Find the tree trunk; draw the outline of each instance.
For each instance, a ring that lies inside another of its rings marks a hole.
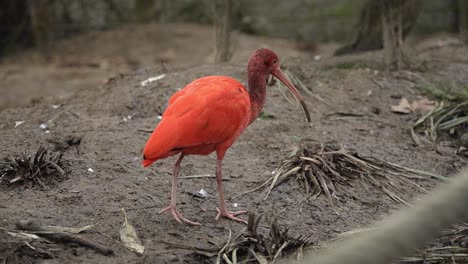
[[[457,16],[458,32],[459,30],[461,36],[465,43],[466,44],[468,45],[468,1],[466,0],[458,0],[457,13],[456,18]]]
[[[342,55],[351,53],[382,49],[383,47],[383,40],[382,36],[384,35],[382,28],[383,14],[383,8],[382,3],[387,1],[385,0],[368,0],[362,9],[359,21],[356,29],[357,33],[353,42],[338,49],[335,53],[335,55]],[[401,39],[402,41],[407,36],[415,25],[420,12],[423,1],[421,0],[396,0],[387,2],[393,4],[398,3],[402,4],[400,18],[402,24],[401,31],[402,32]]]
[[[54,32],[53,27],[54,23],[52,13],[50,9],[54,1],[46,0],[29,0],[28,4],[31,21],[31,28],[34,41],[35,45],[43,52],[47,52],[47,48],[51,42],[53,33]]]
[[[9,52],[19,48],[28,47],[33,44],[31,29],[30,14],[28,8],[29,5],[28,0],[16,0],[14,1],[3,1],[2,4],[0,14],[0,57],[1,57]]]
[[[404,5],[404,0],[382,0],[381,3],[382,34],[382,38],[384,53],[384,60],[387,68],[393,68],[393,67],[397,70],[401,69],[402,65],[403,57],[403,28],[402,13]]]
[[[133,9],[136,20],[140,22],[147,22],[155,19],[156,15],[156,1],[154,0],[135,0],[134,3]]]
[[[232,17],[232,8],[233,0],[216,0],[216,16],[215,20],[216,34],[216,49],[215,62],[219,63],[229,61],[232,55],[231,48],[231,41]]]
[[[174,1],[170,0],[161,0],[161,7],[160,22],[165,23],[169,22],[172,19],[173,15],[173,9]]]

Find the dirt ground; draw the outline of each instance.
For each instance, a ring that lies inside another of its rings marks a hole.
[[[422,93],[414,85],[418,82],[406,71],[389,73],[383,70],[379,52],[336,58],[329,57],[335,44],[319,45],[315,52],[294,49],[296,45],[287,41],[239,35],[232,64],[212,65],[211,30],[205,26],[183,25],[133,25],[119,30],[81,36],[58,43],[45,59],[33,51],[6,59],[1,64],[2,110],[0,114],[0,143],[4,157],[35,151],[40,145],[65,151],[64,157],[71,162],[66,180],[44,188],[0,188],[0,220],[3,228],[12,229],[18,220],[36,219],[47,225],[70,226],[96,225],[85,236],[115,249],[115,256],[104,256],[85,248],[60,245],[48,245],[55,258],[44,260],[38,258],[32,260],[43,263],[200,263],[192,251],[171,246],[166,242],[208,248],[225,244],[230,229],[234,232],[241,230],[244,225],[223,219],[218,222],[214,220],[218,203],[215,180],[211,178],[183,179],[179,181],[179,209],[187,218],[201,222],[203,226],[195,227],[179,224],[168,214],[158,215],[158,211],[168,205],[171,175],[175,157],[159,161],[146,170],[141,167],[141,151],[149,135],[146,131],[154,128],[171,94],[195,78],[207,75],[223,74],[245,81],[245,65],[250,54],[259,47],[266,46],[278,52],[285,67],[292,71],[324,101],[302,92],[311,111],[312,123],[308,125],[301,109],[288,103],[274,86],[269,88],[264,112],[273,115],[274,119],[259,119],[250,126],[227,153],[224,162],[225,187],[228,207],[260,213],[277,212],[280,225],[288,227],[292,235],[311,234],[310,240],[317,246],[344,232],[365,226],[383,218],[401,206],[377,189],[366,190],[358,181],[348,188],[356,199],[339,194],[339,203],[333,207],[324,195],[305,201],[304,189],[297,183],[283,183],[264,201],[265,190],[234,197],[265,182],[294,148],[308,141],[324,142],[334,141],[356,150],[361,154],[444,175],[453,175],[465,160],[454,153],[456,149],[449,140],[441,142],[438,147],[415,147],[407,129],[419,114],[400,115],[391,112],[390,106],[398,103],[402,96],[412,100]],[[442,35],[411,43],[411,58],[415,67],[410,71],[428,80],[460,86],[468,83],[468,50],[449,36]],[[124,219],[119,208],[126,208],[130,222],[147,248],[143,258],[128,250],[119,241],[119,230]],[[215,156],[189,156],[182,164],[181,176],[209,174],[214,176]],[[410,201],[421,192],[413,186],[401,184],[402,198]],[[12,238],[0,231],[0,256],[10,251]],[[143,87],[139,82],[164,73],[166,77]],[[81,138],[80,144],[71,146],[63,143],[70,137]],[[421,186],[431,189],[437,182],[423,180]],[[207,190],[208,197],[200,198],[195,195],[201,189]],[[266,223],[261,223],[259,231],[265,231]],[[40,124],[48,124],[48,129],[41,129]],[[15,121],[25,122],[15,128]],[[315,60],[314,55],[321,55],[321,60]]]

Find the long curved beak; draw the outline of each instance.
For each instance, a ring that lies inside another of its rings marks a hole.
[[[271,71],[271,74],[285,84],[288,88],[300,102],[305,112],[308,122],[311,122],[311,119],[309,111],[306,104],[305,103],[303,98],[295,87],[289,79],[281,70],[278,66],[275,69]]]

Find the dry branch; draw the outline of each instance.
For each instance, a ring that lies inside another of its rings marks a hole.
[[[47,239],[55,242],[68,244],[69,243],[74,243],[79,245],[85,247],[92,249],[104,255],[110,255],[114,254],[112,249],[98,243],[85,238],[79,235],[62,232],[51,231],[46,227],[40,226],[37,222],[31,221],[19,221],[15,224],[18,229],[32,232],[39,236],[43,237]]]
[[[273,176],[260,186],[253,190],[257,190],[269,185],[269,189],[264,199],[266,199],[274,188],[283,182],[293,179],[298,182],[303,183],[305,191],[310,196],[324,192],[329,199],[332,205],[340,192],[346,193],[346,188],[350,186],[351,181],[359,179],[379,189],[386,194],[393,200],[399,203],[409,204],[397,194],[403,191],[398,187],[405,183],[410,183],[422,190],[425,190],[415,182],[414,179],[421,180],[433,178],[447,182],[447,178],[436,174],[409,168],[396,164],[380,160],[375,158],[361,157],[356,151],[346,150],[337,144],[318,144],[307,144],[303,147],[292,157],[284,161]]]

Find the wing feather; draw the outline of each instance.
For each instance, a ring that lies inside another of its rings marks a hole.
[[[162,117],[161,121],[155,129],[145,147],[144,154],[146,159],[155,160],[168,155],[171,150],[210,144],[218,144],[233,137],[237,137],[240,133],[248,124],[250,117],[250,99],[248,93],[241,83],[231,78],[223,76],[208,76],[194,81],[172,96],[169,101],[169,105]]]

